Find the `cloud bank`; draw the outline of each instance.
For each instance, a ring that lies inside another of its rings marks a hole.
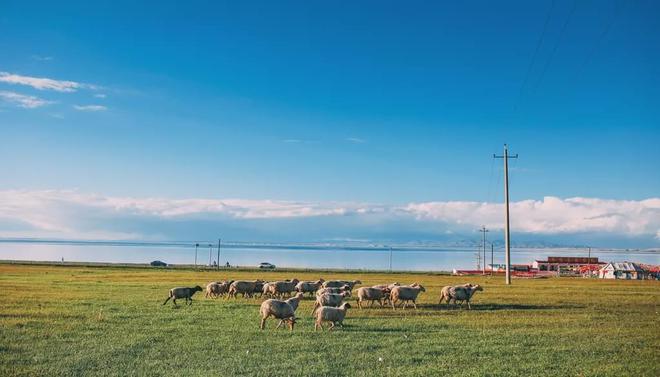
[[[473,238],[475,229],[484,224],[495,232],[503,227],[502,204],[494,203],[458,201],[413,203],[401,206],[364,203],[317,202],[231,199],[178,199],[117,197],[58,190],[34,191],[0,190],[0,238],[27,237],[92,239],[180,239],[213,238],[219,234],[232,240],[310,241],[357,238],[376,240],[445,240],[450,235]],[[529,238],[570,240],[577,234],[584,238],[625,240],[633,246],[646,247],[660,244],[660,197],[634,201],[591,198],[560,198],[548,196],[542,199],[513,202],[511,208],[513,233]]]

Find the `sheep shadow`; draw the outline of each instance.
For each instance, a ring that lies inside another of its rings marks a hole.
[[[471,304],[471,311],[488,311],[511,310],[558,310],[577,309],[584,308],[584,306],[578,305],[542,305],[520,304]],[[457,306],[448,306],[444,304],[436,304],[425,306],[425,308],[430,309],[451,311],[468,310],[466,306],[461,307]]]

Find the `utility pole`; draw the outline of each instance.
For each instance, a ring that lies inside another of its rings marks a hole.
[[[591,263],[591,247],[588,247],[588,275],[591,279],[592,276]]]
[[[217,268],[219,271],[220,267],[220,254],[221,240],[219,237],[218,241],[217,256]]]
[[[392,272],[392,248],[390,245],[389,250],[389,271]]]
[[[481,269],[481,252],[479,249],[476,254],[475,252],[475,255],[477,259],[477,265],[476,269],[478,270]]]
[[[483,233],[482,243],[483,253],[483,261],[484,261],[482,269],[482,275],[485,275],[486,265],[486,233],[489,232],[483,224],[482,228],[478,231]]]
[[[508,160],[514,158],[518,158],[518,153],[514,156],[509,156],[508,152],[508,148],[507,144],[504,144],[504,155],[502,156],[493,155],[494,158],[502,158],[504,162],[504,188],[505,210],[505,254],[506,276],[506,284],[511,285],[510,250],[510,230],[509,207],[509,196],[508,173]]]
[[[208,244],[209,248],[209,267],[213,266],[212,265],[212,244]]]
[[[494,257],[494,246],[492,242],[491,244],[491,269],[490,273],[491,277],[493,275]]]
[[[195,268],[197,265],[197,258],[199,243],[196,243],[195,246]]]

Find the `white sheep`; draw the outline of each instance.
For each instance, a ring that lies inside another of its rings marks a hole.
[[[370,307],[374,306],[373,305],[374,301],[378,301],[381,307],[383,306],[383,298],[387,296],[390,292],[388,287],[380,288],[360,287],[357,292],[357,300],[358,308],[362,309],[362,301],[370,301]]]
[[[242,294],[244,298],[247,297],[252,297],[255,289],[258,283],[262,283],[262,280],[249,281],[239,280],[240,281],[235,281],[230,285],[229,292],[229,297],[234,297],[235,299],[237,294]]]
[[[319,307],[325,306],[329,306],[336,307],[340,306],[344,300],[344,298],[348,296],[347,292],[337,294],[333,294],[329,293],[318,296],[317,297],[313,307],[312,314],[313,315]]]
[[[280,298],[291,295],[299,281],[296,278],[291,280],[280,281],[270,282],[268,285],[268,290],[263,292],[272,297],[280,297]]]
[[[351,290],[349,286],[345,285],[341,287],[333,287],[321,288],[317,290],[316,295],[317,297],[322,295],[332,293],[330,294],[347,293],[347,296],[351,297]]]
[[[477,285],[466,287],[461,286],[453,287],[449,290],[449,298],[448,302],[453,299],[455,305],[457,301],[461,301],[459,308],[463,301],[467,302],[468,309],[471,309],[470,302],[471,297],[478,291],[483,291],[483,287],[477,284]]]
[[[323,287],[326,288],[330,288],[335,287],[337,288],[345,286],[343,285],[347,285],[349,286],[351,290],[355,287],[355,285],[361,284],[363,283],[359,280],[348,281],[338,280],[334,280],[330,281],[327,281],[323,283]]]
[[[268,299],[263,302],[260,307],[261,320],[260,324],[260,328],[262,331],[265,327],[266,319],[272,316],[275,318],[280,320],[276,328],[277,329],[284,323],[288,324],[291,332],[296,322],[295,312],[303,296],[302,292],[293,297],[283,301],[275,299]]]
[[[319,328],[323,329],[322,322],[330,322],[331,324],[329,330],[333,330],[338,323],[343,328],[343,322],[347,313],[347,310],[351,307],[349,303],[344,303],[338,308],[334,307],[324,306],[320,307],[318,311],[316,312],[315,331]]]
[[[230,285],[232,281],[219,281],[217,282],[213,282],[209,283],[206,287],[205,296],[207,298],[216,298],[223,295],[228,292]]]
[[[449,305],[450,295],[450,289],[456,287],[470,287],[473,285],[470,283],[466,283],[466,284],[454,286],[444,286],[441,290],[440,298],[439,301],[439,305],[444,301],[442,300],[446,300],[447,304],[448,305]]]
[[[315,292],[320,289],[324,281],[322,278],[317,281],[302,281],[297,284],[295,288],[297,292],[304,293],[309,293],[311,297],[312,296],[314,292]]]
[[[410,300],[411,300],[416,310],[417,309],[416,302],[417,297],[420,292],[425,292],[425,288],[417,283],[408,286],[397,286],[393,288],[390,294],[390,301],[394,310],[398,301],[404,302],[402,307],[404,310]]]
[[[171,299],[173,299],[174,306],[178,306],[175,301],[178,299],[184,298],[189,306],[192,304],[192,296],[197,292],[204,291],[200,286],[196,286],[191,288],[185,287],[178,287],[170,289],[168,297],[163,304],[164,305]]]

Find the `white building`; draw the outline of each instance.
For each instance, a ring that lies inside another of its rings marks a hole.
[[[632,262],[610,262],[599,270],[599,278],[610,279],[617,279],[636,280],[647,279],[647,272],[637,264]]]

